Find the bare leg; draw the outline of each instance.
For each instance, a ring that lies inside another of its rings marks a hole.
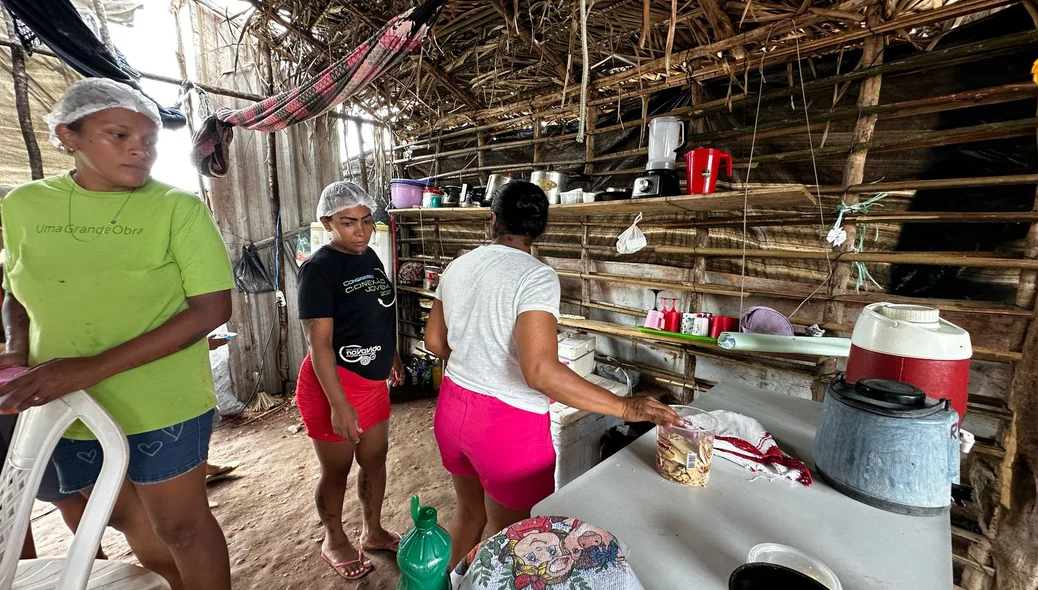
[[[76,494],[64,500],[52,503],[58,508],[64,522],[73,533],[77,531],[86,507],[87,501],[86,495]],[[99,546],[96,558],[104,561],[107,557]],[[172,563],[171,556],[169,562]]]
[[[133,484],[126,480],[120,490],[109,524],[124,535],[131,549],[144,567],[162,576],[170,585],[173,590],[183,590],[184,586],[177,565],[169,548],[157,535],[152,524],[147,515]],[[89,497],[90,490],[83,491],[83,497]]]
[[[186,590],[231,590],[229,557],[227,543],[219,524],[210,510],[205,485],[206,466],[202,464],[189,472],[168,481],[155,484],[134,486],[157,535],[168,547],[180,572]]]
[[[359,550],[350,541],[344,530],[342,522],[342,514],[348,477],[354,458],[354,444],[348,441],[334,442],[312,440],[320,464],[321,472],[315,492],[315,503],[319,517],[325,529],[325,539],[322,545],[322,551],[335,564],[358,560]],[[344,572],[348,575],[358,574],[365,566],[358,562],[343,567]]]
[[[452,552],[450,562],[451,570],[474,548],[481,542],[483,532],[488,522],[484,499],[485,493],[478,477],[466,477],[452,476],[452,481],[456,492],[457,508],[450,525],[451,547]]]
[[[364,522],[362,540],[362,547],[366,549],[386,548],[396,542],[397,538],[383,528],[381,522],[381,515],[384,501],[387,479],[386,467],[389,439],[388,421],[384,421],[363,432],[356,450],[356,459],[360,470],[358,474],[358,497],[363,509]]]
[[[20,559],[37,559],[37,554],[32,533],[31,524],[30,524],[26,531],[25,537],[20,554]]]
[[[489,524],[490,534],[495,535],[514,524],[530,518],[531,514],[529,510],[519,511],[508,508],[500,504],[494,500],[487,494],[485,500]]]

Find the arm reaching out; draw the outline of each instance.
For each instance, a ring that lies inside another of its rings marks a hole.
[[[522,374],[530,387],[553,399],[572,407],[591,412],[617,416],[626,421],[647,421],[662,425],[673,425],[680,422],[680,418],[671,408],[655,399],[647,397],[621,398],[582,378],[558,360],[557,321],[552,313],[541,311],[530,311],[519,314],[516,321],[515,335]]]

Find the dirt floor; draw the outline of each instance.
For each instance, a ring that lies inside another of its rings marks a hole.
[[[210,455],[213,463],[242,462],[231,478],[210,485],[210,501],[228,539],[234,589],[328,589],[353,588],[368,590],[395,588],[399,573],[392,553],[377,553],[369,556],[378,569],[358,583],[342,580],[320,559],[319,548],[323,535],[311,498],[318,471],[316,458],[302,429],[297,410],[292,405],[246,425],[221,427],[214,432]],[[453,491],[447,474],[442,467],[432,431],[434,403],[433,399],[394,404],[391,422],[391,441],[388,462],[388,486],[383,522],[387,529],[403,532],[410,526],[409,501],[412,494],[419,494],[423,503],[438,508],[441,522],[448,522],[454,511]],[[57,512],[48,513],[52,506],[38,503],[33,528],[41,557],[64,555],[72,538]],[[350,477],[344,516],[350,538],[359,539],[362,512],[355,496],[355,470]],[[109,557],[134,562],[122,535],[109,528],[102,545]]]

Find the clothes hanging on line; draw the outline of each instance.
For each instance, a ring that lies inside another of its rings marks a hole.
[[[31,52],[36,42],[42,42],[72,68],[84,77],[104,77],[127,85],[137,90],[141,90],[136,78],[137,73],[129,67],[121,55],[114,55],[104,43],[96,37],[69,0],[0,0],[16,20],[16,32],[20,41],[27,51]],[[164,128],[175,130],[184,127],[187,122],[185,115],[176,107],[164,107],[158,105]]]
[[[241,109],[221,109],[207,119],[196,133],[193,143],[193,159],[201,174],[211,177],[223,177],[228,171],[228,150],[233,137],[232,127],[238,126],[257,131],[274,132],[323,114],[350,98],[396,64],[407,54],[420,47],[447,0],[426,0],[424,3],[393,18],[369,39],[354,49],[351,53],[328,66],[325,70],[296,87]]]

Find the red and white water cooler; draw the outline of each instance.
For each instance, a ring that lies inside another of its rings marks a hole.
[[[969,333],[957,326],[940,318],[939,309],[915,305],[884,303],[867,305],[858,318],[854,327],[846,372],[846,382],[856,382],[861,379],[872,378],[887,379],[909,383],[921,389],[930,397],[937,399],[948,398],[959,416],[960,425],[967,408],[968,388],[972,350]]]

